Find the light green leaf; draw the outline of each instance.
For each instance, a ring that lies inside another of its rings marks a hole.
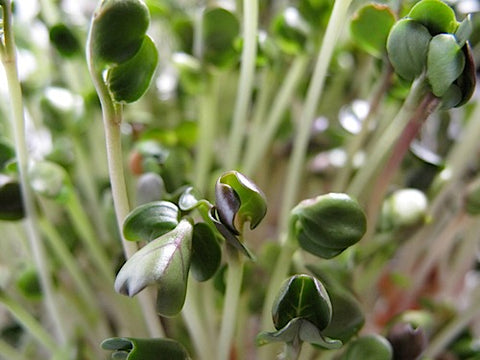
[[[150,241],[174,229],[178,224],[179,211],[176,205],[170,202],[164,201],[155,201],[139,206],[126,216],[123,226],[123,232],[125,239],[132,241]]]
[[[357,360],[361,359],[378,360],[393,360],[393,351],[391,346],[389,342],[383,337],[379,335],[368,335],[360,338],[350,343],[348,348],[340,360]]]
[[[465,57],[454,36],[450,34],[439,34],[431,40],[428,53],[427,68],[427,78],[432,88],[433,94],[438,97],[442,97],[447,91],[452,84],[463,72],[465,64]]]

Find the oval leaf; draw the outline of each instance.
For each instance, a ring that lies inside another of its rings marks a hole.
[[[62,23],[58,23],[51,27],[49,32],[49,36],[50,40],[53,45],[61,55],[67,57],[71,57],[77,55],[81,53],[81,46],[79,41],[76,36],[71,29]]]
[[[173,340],[164,338],[152,338],[148,339],[136,338],[110,338],[105,340],[101,343],[101,347],[106,350],[113,350],[112,358],[122,358],[129,360],[159,360],[159,354],[161,354],[162,358],[174,360],[185,360],[190,358],[185,348],[179,343]]]
[[[67,173],[64,168],[54,163],[45,161],[33,163],[28,173],[32,189],[39,195],[62,202],[67,200],[71,193],[71,184]]]
[[[349,346],[347,350],[341,359],[344,360],[356,360],[360,359],[379,360],[393,360],[393,351],[391,346],[389,342],[383,337],[379,335],[367,335],[353,341]]]
[[[198,281],[205,281],[213,277],[220,266],[221,260],[221,249],[214,232],[212,230],[207,224],[203,223],[194,224],[192,243],[192,248],[191,271],[193,277]]]
[[[18,220],[22,219],[25,215],[22,196],[21,188],[19,183],[15,180],[6,175],[0,174],[0,220],[5,220],[9,221],[14,220]]]
[[[410,19],[402,19],[393,26],[387,40],[387,50],[390,61],[396,73],[401,77],[407,80],[413,80],[422,73],[425,67],[427,59],[428,48],[431,36],[427,28],[418,22]]]
[[[291,231],[297,238],[301,247],[305,250],[320,257],[327,258],[331,258],[337,255],[350,246],[358,242],[363,236],[366,230],[366,218],[364,213],[357,202],[345,194],[330,193],[325,195],[318,196],[317,198],[305,200],[298,204],[291,212]]]
[[[237,58],[237,54],[234,47],[235,39],[239,36],[240,26],[238,19],[233,13],[223,8],[218,7],[205,10],[203,17],[203,42],[204,48],[203,59],[208,63],[221,68],[227,67],[234,63]]]
[[[370,4],[361,8],[354,16],[350,25],[350,34],[355,43],[365,51],[376,57],[381,57],[386,49],[387,38],[390,31],[395,22],[395,15],[388,6],[380,4]]]
[[[138,0],[107,0],[102,2],[99,10],[95,13],[92,25],[91,44],[94,57],[105,62],[121,63],[129,59],[135,55],[142,45],[150,20],[148,9],[142,1]]]
[[[453,9],[443,2],[439,0],[422,0],[413,6],[408,15],[412,19],[419,22],[429,30],[432,35],[436,35],[440,33],[454,33],[458,26]]]
[[[431,41],[429,47],[427,63],[427,78],[432,88],[432,91],[435,96],[440,97],[444,95],[452,84],[463,72],[465,65],[465,57],[454,36],[450,34],[441,34],[434,37]]]
[[[184,305],[191,256],[193,227],[188,220],[182,220],[175,229],[152,241],[135,253],[121,268],[115,280],[115,290],[120,293],[132,297],[142,290],[147,286],[156,284],[158,286],[157,309],[162,316],[171,316],[176,315]]]
[[[107,84],[114,101],[118,102],[129,103],[137,101],[147,90],[150,84],[158,62],[158,53],[155,45],[153,41],[149,36],[145,36],[141,47],[135,55],[126,61],[119,64],[109,69],[107,77]]]
[[[331,320],[332,314],[332,307],[329,296],[321,282],[312,276],[303,274],[293,276],[286,280],[281,287],[272,307],[272,314],[274,325],[277,330],[282,328],[288,324],[292,319],[299,318],[306,320],[314,324],[320,331],[327,327]]]
[[[125,218],[123,226],[123,232],[125,239],[132,241],[150,241],[174,229],[178,224],[179,211],[176,205],[170,202],[164,201],[155,201],[140,206],[135,209]]]

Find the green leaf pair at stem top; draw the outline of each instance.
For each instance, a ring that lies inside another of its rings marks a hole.
[[[139,99],[148,88],[156,68],[158,60],[158,54],[154,42],[146,33],[150,20],[149,10],[141,0],[107,0],[102,2],[94,16],[91,28],[90,45],[90,61],[95,64],[97,76],[101,77],[103,70],[107,68],[106,84],[113,100],[119,103],[130,103]]]
[[[455,14],[451,8],[440,0],[422,0],[413,7],[405,18],[399,20],[391,29],[387,42],[387,50],[390,61],[396,73],[404,79],[411,81],[424,74],[434,96],[442,99],[443,107],[448,108],[461,106],[469,100],[473,93],[475,85],[475,68],[470,47],[467,40],[472,30],[471,21],[469,15],[460,23],[455,19]]]
[[[116,291],[129,296],[135,295],[149,285],[157,285],[157,311],[164,316],[173,316],[182,309],[185,299],[189,271],[197,281],[206,281],[214,275],[220,266],[221,252],[214,228],[220,228],[228,234],[227,242],[243,252],[249,253],[236,236],[241,232],[236,230],[235,226],[242,228],[245,222],[249,222],[252,228],[258,225],[267,210],[262,192],[248,179],[238,172],[230,171],[221,176],[217,184],[221,189],[214,207],[207,200],[201,200],[192,188],[187,188],[179,200],[179,206],[167,201],[156,201],[139,206],[128,215],[124,222],[123,234],[126,239],[132,241],[145,241],[149,243],[135,253],[124,265],[118,273],[115,283]],[[197,209],[207,222],[194,223],[190,217],[182,217],[180,210],[187,212]],[[222,214],[220,218],[215,218],[215,227],[210,222],[209,213],[214,208],[218,214]]]

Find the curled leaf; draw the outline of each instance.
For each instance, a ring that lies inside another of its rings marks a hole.
[[[429,43],[432,37],[427,28],[420,23],[411,19],[402,19],[393,26],[387,40],[387,50],[389,59],[396,73],[401,77],[407,80],[413,80],[422,73],[426,65]]]
[[[454,33],[458,26],[453,9],[451,8],[441,0],[421,0],[413,6],[408,15],[408,17],[420,23],[427,28],[432,35],[436,35],[442,33]]]
[[[272,314],[274,325],[277,330],[282,328],[288,324],[292,319],[299,318],[307,320],[320,330],[322,330],[327,327],[331,320],[332,314],[332,306],[328,295],[322,283],[314,277],[303,274],[293,276],[286,280],[282,285],[272,307]]]
[[[158,61],[158,53],[155,45],[153,41],[149,36],[145,36],[140,49],[129,59],[110,68],[107,75],[107,84],[113,98],[116,102],[131,103],[137,101],[147,90],[153,77]]]
[[[120,293],[132,297],[149,285],[158,285],[157,309],[161,315],[172,316],[178,313],[184,305],[191,256],[193,227],[188,220],[182,220],[175,229],[152,241],[135,253],[123,266],[117,275],[115,282],[115,290]]]
[[[357,202],[345,194],[330,193],[300,202],[291,212],[290,222],[291,228],[291,234],[297,238],[300,245],[303,249],[317,256],[329,259],[339,254],[350,246],[358,242],[363,236],[366,230],[366,218],[364,213]]]
[[[91,47],[95,58],[108,63],[121,63],[131,58],[141,48],[150,20],[150,15],[147,7],[141,0],[104,0],[98,10],[94,15],[91,31]]]
[[[105,339],[101,344],[102,349],[113,351],[112,355],[112,359],[139,360],[158,360],[160,355],[163,359],[175,360],[186,360],[190,358],[185,348],[179,342],[165,338],[151,338],[147,339],[137,338],[122,338],[117,337]]]
[[[123,232],[125,239],[132,241],[150,241],[174,229],[178,224],[179,211],[176,205],[167,201],[156,201],[141,205],[128,214],[124,221],[123,228]]]

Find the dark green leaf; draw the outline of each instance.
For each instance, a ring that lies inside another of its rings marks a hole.
[[[250,223],[250,229],[253,229],[259,224],[266,214],[267,208],[265,195],[252,181],[242,174],[236,171],[230,171],[223,174],[217,181],[215,189],[217,211],[219,215],[220,220],[234,232],[239,233],[243,230],[243,225],[248,222]]]
[[[436,35],[440,33],[454,33],[458,26],[453,9],[442,1],[438,0],[421,0],[409,11],[408,17],[420,23],[427,28],[432,35]]]
[[[383,337],[379,335],[367,335],[353,341],[349,346],[347,350],[344,354],[341,359],[344,360],[357,360],[361,359],[378,360],[393,360],[393,353],[392,348],[389,342]]]
[[[118,102],[129,103],[137,101],[147,90],[153,77],[158,61],[158,53],[155,45],[153,41],[149,36],[145,36],[140,49],[129,59],[109,69],[107,77],[107,84],[114,101]]]
[[[111,350],[115,352],[111,355],[113,359],[142,360],[186,360],[190,358],[184,347],[179,343],[173,340],[164,338],[152,338],[148,339],[134,338],[109,338],[102,342],[101,347],[106,350]]]
[[[350,34],[355,43],[365,51],[376,57],[381,57],[386,49],[387,38],[391,28],[395,22],[395,16],[388,6],[381,4],[370,4],[361,8],[354,16],[350,25]]]
[[[58,23],[50,28],[49,35],[51,42],[60,54],[66,57],[70,57],[81,54],[81,46],[79,41],[76,36],[71,29],[62,23]]]
[[[427,28],[418,22],[410,19],[404,19],[397,22],[392,28],[387,40],[387,50],[390,61],[396,73],[401,77],[407,80],[413,80],[423,72],[426,64],[429,43],[432,37]]]
[[[3,139],[0,138],[0,171],[2,170],[7,163],[15,158],[15,151],[13,147],[7,140]]]
[[[6,175],[0,174],[0,220],[18,220],[22,219],[25,215],[23,204],[22,194],[20,185],[17,181]]]
[[[148,9],[142,1],[138,0],[104,0],[99,10],[95,13],[92,25],[91,44],[94,58],[106,62],[120,63],[129,59],[135,55],[142,45],[150,20]]]
[[[470,45],[467,41],[462,48],[465,58],[465,66],[463,71],[459,78],[456,80],[456,84],[460,89],[462,94],[462,98],[460,102],[455,105],[457,107],[461,106],[468,102],[473,95],[476,85],[476,69],[472,51]]]
[[[192,239],[193,227],[188,220],[182,220],[175,229],[152,241],[135,253],[123,266],[117,275],[115,282],[115,291],[132,297],[142,290],[147,286],[156,284],[158,286],[157,311],[164,316],[172,316],[178,314],[184,304],[192,249]]]
[[[192,276],[198,281],[205,281],[213,277],[220,266],[221,260],[221,249],[214,232],[212,230],[207,224],[203,223],[194,224],[192,243],[192,251],[191,268]]]
[[[218,7],[207,9],[203,16],[203,42],[204,48],[203,59],[208,63],[220,68],[224,68],[233,64],[237,59],[237,54],[234,47],[235,40],[240,32],[240,25],[236,16],[231,12],[223,8]]]
[[[277,330],[282,328],[294,318],[301,318],[307,320],[315,325],[320,330],[325,329],[331,321],[332,313],[332,307],[329,296],[321,283],[315,278],[311,276],[302,274],[293,276],[286,280],[282,285],[272,307],[272,314],[274,325]]]
[[[433,94],[438,97],[440,97],[444,95],[452,84],[463,72],[465,64],[465,57],[454,36],[450,34],[438,34],[431,41],[429,47],[427,63],[427,77],[432,89]]]
[[[135,209],[125,218],[123,226],[123,232],[125,239],[132,241],[150,241],[174,229],[178,224],[179,212],[177,206],[171,202],[163,201],[155,201],[140,206]]]
[[[297,238],[301,247],[305,250],[320,257],[327,258],[331,258],[337,255],[350,246],[358,242],[363,236],[366,230],[366,218],[364,213],[357,202],[345,194],[330,193],[300,202],[292,211],[290,220],[291,230],[291,234]]]

